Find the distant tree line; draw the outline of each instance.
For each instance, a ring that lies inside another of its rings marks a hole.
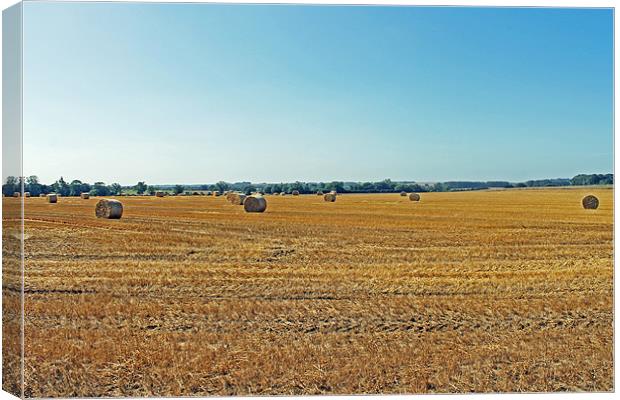
[[[588,175],[584,174],[581,174],[576,176],[571,179],[571,185],[606,185],[614,183],[614,179],[613,174],[592,174]]]
[[[38,177],[33,175],[25,178],[19,178],[12,176],[7,177],[6,183],[2,185],[2,193],[7,196],[11,195],[15,192],[19,192],[22,184],[24,185],[24,191],[29,193],[33,196],[38,196],[42,194],[56,193],[66,197],[71,196],[80,196],[81,193],[89,193],[93,195],[103,196],[110,195],[119,195],[123,193],[124,188],[118,183],[114,183],[107,185],[103,182],[96,182],[92,184],[83,182],[79,180],[73,180],[69,183],[62,177],[51,185],[40,183]],[[140,192],[144,193],[145,189]]]
[[[345,182],[341,181],[323,182],[261,183],[242,182],[230,183],[222,181],[212,184],[188,185],[147,185],[143,180],[132,186],[122,186],[118,183],[106,184],[104,182],[86,183],[79,180],[68,182],[62,177],[50,185],[40,183],[37,176],[18,178],[10,175],[2,187],[2,193],[6,196],[11,196],[15,192],[19,192],[23,183],[24,190],[34,196],[42,194],[57,193],[63,196],[78,196],[82,193],[89,193],[95,196],[100,196],[130,194],[148,194],[153,195],[160,190],[178,194],[188,191],[212,191],[216,190],[222,192],[230,190],[249,194],[256,191],[268,193],[274,193],[298,191],[303,194],[314,193],[318,191],[328,192],[334,190],[340,193],[383,193],[406,192],[436,192],[470,190],[480,190],[492,188],[539,187],[590,185],[606,185],[613,184],[613,174],[581,174],[569,179],[562,178],[552,179],[530,180],[525,182],[513,183],[506,181],[452,181],[432,183],[398,182],[387,179],[376,182]]]

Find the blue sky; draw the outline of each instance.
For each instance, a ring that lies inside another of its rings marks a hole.
[[[613,13],[610,9],[370,7],[107,3],[76,3],[30,2],[24,5],[24,171],[50,183],[59,178],[132,184],[142,179],[151,184],[244,181],[418,180],[517,180],[613,172]]]

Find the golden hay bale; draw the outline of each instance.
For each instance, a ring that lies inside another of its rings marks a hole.
[[[30,192],[24,192],[24,197],[30,197]]]
[[[243,204],[245,212],[264,212],[267,207],[267,203],[264,197],[257,195],[247,196]]]
[[[42,193],[38,196],[41,197],[46,197],[47,195],[43,193]]]
[[[336,194],[332,193],[328,193],[324,195],[324,201],[329,202],[335,202],[337,197]]]
[[[117,200],[111,199],[102,199],[97,202],[95,209],[95,214],[97,218],[120,219],[122,215],[123,211],[123,207],[121,202]]]
[[[420,195],[417,193],[412,193],[409,195],[409,199],[412,201],[420,201]]]
[[[301,193],[297,190],[293,190],[292,193],[293,196],[297,196]]]
[[[337,195],[337,192],[334,190],[333,190],[329,192],[330,194]]]
[[[233,195],[229,194],[229,198],[228,200],[234,205],[243,205],[247,197],[245,194],[237,193],[235,193],[231,194]]]
[[[585,196],[582,200],[582,205],[584,209],[597,209],[599,205],[599,201],[597,197],[593,195],[587,195],[589,196]]]
[[[156,191],[155,194],[156,197],[164,197],[164,192],[162,191]]]
[[[81,193],[80,196],[83,199],[89,199],[90,197],[89,193]]]
[[[212,195],[216,197],[221,195],[219,191],[214,191],[213,190]]]
[[[403,197],[407,196],[407,193],[405,191],[401,191],[400,194],[400,196],[404,196]]]
[[[281,192],[280,194],[281,196],[285,196],[286,194],[286,192]]]
[[[56,194],[49,194],[48,193],[47,198],[48,203],[57,203],[58,197],[58,195]]]
[[[212,196],[212,191],[207,191],[205,194],[208,196]]]
[[[14,192],[13,195],[13,197],[20,197],[20,192]]]
[[[272,195],[277,196],[281,194],[277,192],[273,192]]]
[[[319,196],[323,196],[324,194],[324,192],[319,190],[319,191],[316,192],[316,195]]]

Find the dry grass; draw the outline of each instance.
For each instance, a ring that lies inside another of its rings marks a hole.
[[[611,190],[557,189],[424,194],[424,202],[416,203],[397,195],[342,195],[331,205],[316,195],[293,197],[271,196],[265,214],[247,213],[218,197],[124,197],[125,212],[121,220],[96,219],[93,210],[97,199],[62,198],[54,206],[38,198],[26,199],[26,396],[98,396],[380,393],[613,390],[612,354],[613,194]],[[591,192],[602,200],[598,210],[583,210],[580,199]],[[20,199],[4,198],[6,208]]]

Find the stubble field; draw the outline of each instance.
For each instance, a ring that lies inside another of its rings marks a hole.
[[[491,191],[423,194],[419,204],[397,194],[342,195],[332,204],[317,196],[267,196],[268,208],[264,214],[249,214],[220,197],[122,197],[125,209],[122,220],[95,219],[94,208],[97,199],[60,198],[58,204],[47,204],[43,198],[25,198],[25,396],[179,396],[198,395],[386,393],[613,390],[613,190],[598,188]],[[580,198],[592,192],[602,201],[598,210],[583,210]],[[17,206],[17,199],[4,199],[5,209]]]

